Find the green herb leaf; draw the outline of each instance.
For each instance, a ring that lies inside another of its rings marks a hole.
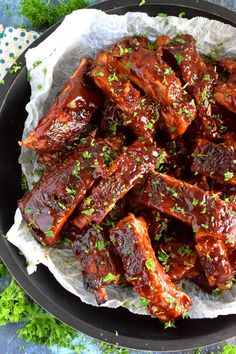
[[[150,300],[146,298],[142,297],[140,297],[140,305],[142,308],[146,308],[147,306],[150,302]]]
[[[83,8],[89,5],[88,0],[69,0],[61,1],[57,4],[50,5],[50,0],[47,3],[42,0],[21,0],[20,5],[20,14],[26,17],[33,26],[38,28],[50,26],[57,22],[62,18],[63,18],[68,14],[75,10]]]
[[[92,208],[85,210],[81,211],[81,214],[84,214],[88,216],[91,216],[95,210],[94,208]]]
[[[99,251],[103,250],[103,249],[105,246],[103,241],[101,240],[97,240],[96,243],[96,247],[97,247]]]
[[[203,77],[203,80],[206,81],[210,81],[211,79],[210,75],[209,74],[205,74]]]
[[[145,264],[147,268],[147,269],[153,271],[155,268],[155,264],[153,258],[150,258],[146,260]]]
[[[88,151],[84,151],[83,153],[83,157],[87,159],[91,157],[91,153]]]
[[[103,279],[104,282],[111,282],[116,281],[119,277],[119,275],[115,275],[111,273],[108,273]]]
[[[179,66],[180,65],[184,59],[184,57],[182,55],[178,54],[177,55],[176,53],[175,58],[177,62]]]
[[[139,4],[139,6],[143,6],[145,4],[146,0],[141,0]]]
[[[227,181],[233,178],[234,177],[234,173],[233,173],[229,171],[227,171],[224,175],[224,180]]]
[[[54,235],[52,230],[49,229],[44,232],[46,236],[52,238],[53,236]]]
[[[97,76],[104,77],[105,74],[101,71],[93,71],[92,74],[92,76]]]
[[[176,328],[175,323],[175,321],[170,321],[165,323],[164,324],[164,329],[171,328]]]

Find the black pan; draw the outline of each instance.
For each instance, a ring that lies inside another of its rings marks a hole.
[[[37,272],[30,276],[27,275],[24,257],[19,255],[19,251],[2,237],[0,237],[0,254],[12,274],[28,294],[43,307],[59,319],[71,326],[91,336],[114,344],[118,343],[122,346],[144,350],[169,351],[191,349],[212,344],[236,335],[236,315],[222,316],[215,319],[191,320],[178,320],[176,329],[164,330],[159,321],[148,316],[137,316],[124,309],[113,309],[93,307],[83,303],[76,297],[65,290],[54,278],[44,266],[39,266]],[[8,74],[5,80],[5,84],[0,90],[0,232],[5,234],[13,222],[13,218],[18,199],[22,196],[20,178],[20,167],[17,162],[19,154],[19,148],[17,142],[21,137],[26,114],[25,107],[30,98],[30,88],[26,80],[26,72],[24,54],[18,60],[24,68],[17,74]],[[178,0],[146,1],[145,6],[139,7],[139,0],[130,0],[128,7],[126,0],[113,0],[92,7],[114,14],[124,14],[128,11],[141,11],[153,16],[160,12],[164,12],[170,15],[177,15],[182,11],[186,12],[186,17],[203,16],[221,21],[236,26],[236,14],[226,9],[203,1]],[[47,31],[29,47],[36,46],[55,30],[58,24],[56,24]],[[119,335],[115,334],[116,330]]]

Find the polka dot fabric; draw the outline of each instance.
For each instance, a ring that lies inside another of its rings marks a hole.
[[[7,27],[4,30],[2,25],[0,25],[0,81],[1,81],[16,59],[32,42],[39,37],[38,33],[34,31],[30,31],[21,28]]]

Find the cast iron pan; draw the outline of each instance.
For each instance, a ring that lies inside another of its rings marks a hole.
[[[236,335],[236,315],[222,316],[215,319],[191,320],[178,320],[176,329],[164,330],[159,321],[148,316],[137,316],[124,309],[113,309],[94,307],[84,304],[76,297],[64,289],[44,266],[39,266],[37,272],[30,276],[27,275],[24,257],[19,255],[19,251],[2,237],[0,237],[0,254],[12,274],[28,294],[43,307],[59,319],[71,326],[93,337],[123,346],[142,350],[169,351],[191,349],[212,344]],[[26,118],[25,104],[30,100],[30,88],[26,80],[26,72],[24,54],[18,60],[24,68],[17,74],[8,74],[0,93],[0,233],[6,233],[12,224],[17,201],[22,195],[20,179],[20,168],[18,164],[19,148],[17,143],[21,138],[24,122]],[[139,0],[129,0],[129,6],[125,0],[112,0],[91,7],[100,9],[113,14],[124,14],[128,11],[138,11],[147,12],[150,16],[155,16],[160,12],[164,12],[170,15],[177,15],[184,10],[188,19],[197,16],[203,16],[236,26],[236,14],[226,9],[203,1],[178,0],[146,1],[145,6],[139,7]],[[36,46],[55,30],[58,24],[56,24],[47,31],[29,47]],[[115,335],[116,330],[119,335]]]

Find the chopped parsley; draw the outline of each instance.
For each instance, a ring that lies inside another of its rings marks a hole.
[[[162,249],[158,251],[157,254],[158,260],[161,262],[167,272],[170,268],[170,266],[168,264],[168,260],[170,256],[171,255],[169,255],[164,251]]]
[[[203,77],[203,80],[206,81],[210,81],[211,79],[210,75],[209,74],[205,74]]]
[[[95,210],[94,208],[92,208],[85,210],[81,211],[81,214],[85,214],[87,216],[91,216]]]
[[[66,187],[65,189],[66,189],[67,194],[68,194],[74,197],[76,194],[76,190],[73,188]]]
[[[186,15],[185,12],[180,12],[178,16],[180,18],[182,18]]]
[[[76,161],[76,163],[72,170],[72,175],[76,177],[80,176],[79,175],[79,174],[81,167],[80,161],[78,161],[80,160]]]
[[[105,74],[101,71],[93,71],[92,74],[92,76],[94,76],[97,77],[95,76],[104,77]]]
[[[200,201],[196,198],[193,198],[192,204],[195,206],[197,206],[199,202]]]
[[[50,229],[49,229],[44,232],[47,237],[52,238],[54,235],[53,231]]]
[[[178,54],[177,55],[176,53],[175,58],[177,62],[179,66],[180,65],[184,59],[184,57],[182,55]]]
[[[35,68],[41,64],[43,62],[40,60],[36,61],[33,63],[33,68]]]
[[[97,240],[96,243],[96,247],[97,247],[99,251],[103,250],[105,246],[103,241],[101,240]]]
[[[189,318],[189,311],[187,311],[182,314],[182,318],[185,319]]]
[[[190,245],[183,245],[185,246],[181,246],[178,250],[178,254],[180,254],[182,256],[192,256],[194,254],[193,250],[188,246]]]
[[[119,80],[115,73],[114,74],[109,76],[108,79],[109,82],[118,81],[119,81]]]
[[[145,262],[145,264],[148,270],[149,270],[153,271],[155,268],[155,264],[153,258],[148,258]]]
[[[119,275],[115,275],[111,273],[108,273],[103,279],[104,282],[109,282],[116,281],[119,277]]]
[[[140,297],[140,305],[142,308],[146,308],[150,302],[150,300],[146,298],[142,297]]]
[[[170,322],[165,322],[164,325],[164,329],[171,328],[176,328],[175,323],[175,321],[168,321]]]
[[[201,227],[205,228],[203,229],[208,229],[209,227],[209,225],[207,224],[201,224]]]
[[[229,171],[225,172],[227,173],[224,173],[224,181],[227,181],[233,178],[234,177],[234,173],[233,173]]]
[[[84,151],[83,153],[83,157],[87,159],[91,157],[91,153],[88,151]]]

